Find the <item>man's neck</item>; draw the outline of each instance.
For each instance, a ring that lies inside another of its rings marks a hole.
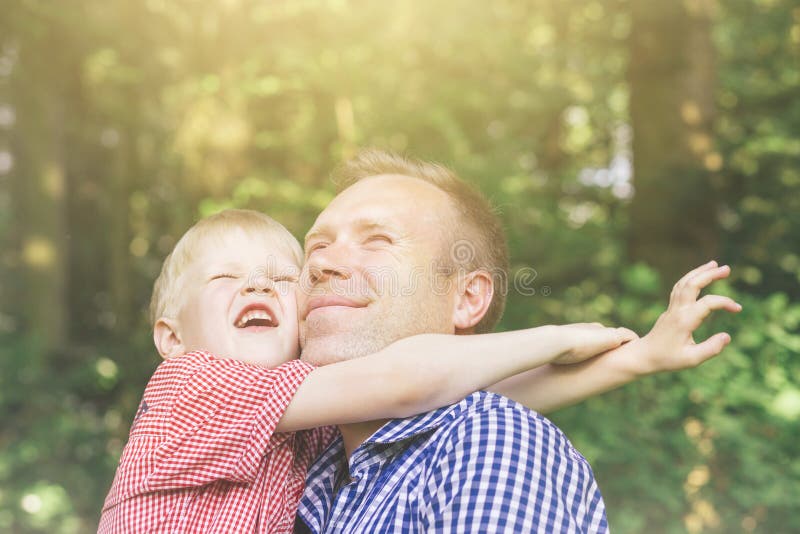
[[[389,420],[378,420],[373,421],[343,425],[338,427],[342,435],[346,455],[348,462],[354,451],[382,426]]]

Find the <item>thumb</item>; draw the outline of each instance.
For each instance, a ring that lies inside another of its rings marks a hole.
[[[731,339],[730,334],[722,332],[714,335],[702,342],[685,349],[689,362],[685,367],[693,367],[699,365],[714,356],[718,354],[730,343]]]

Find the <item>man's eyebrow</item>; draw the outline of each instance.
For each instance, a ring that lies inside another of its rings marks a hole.
[[[351,223],[359,232],[376,231],[388,231],[392,232],[396,231],[390,221],[382,219],[368,218],[362,218]],[[314,239],[323,238],[329,238],[335,233],[327,226],[320,226],[309,231],[305,238],[306,243]]]
[[[313,229],[308,232],[305,237],[304,242],[307,243],[313,239],[322,238],[330,235],[330,233],[323,228]]]
[[[387,221],[381,220],[368,219],[370,220],[362,220],[357,223],[359,230],[364,231],[376,231],[374,230],[383,231],[393,231],[394,227]]]
[[[359,232],[367,232],[373,230],[396,231],[396,228],[392,225],[390,221],[382,219],[365,218],[353,221],[350,225],[354,226]],[[331,237],[335,232],[327,226],[322,226],[318,228],[312,228],[306,235],[306,242],[319,237]]]

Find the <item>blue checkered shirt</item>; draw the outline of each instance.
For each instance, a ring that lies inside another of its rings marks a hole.
[[[604,504],[588,462],[574,448],[562,432],[546,418],[504,397],[492,393],[476,392],[457,404],[410,418],[391,420],[353,452],[348,472],[341,436],[328,448],[308,472],[306,491],[299,506],[296,533],[400,533],[445,532],[449,533],[604,532],[608,530]]]

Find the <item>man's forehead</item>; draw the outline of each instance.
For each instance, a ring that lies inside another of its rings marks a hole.
[[[324,226],[345,224],[352,225],[381,225],[389,227],[396,224],[396,214],[414,212],[424,215],[429,207],[440,206],[448,201],[447,194],[434,185],[421,179],[409,176],[393,175],[379,175],[365,178],[339,193],[319,215],[309,235]]]

